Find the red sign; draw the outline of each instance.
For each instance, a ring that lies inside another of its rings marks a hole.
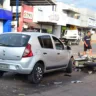
[[[26,23],[33,22],[33,6],[24,5],[23,3],[21,11],[21,16],[19,20],[19,26],[17,30],[19,31],[17,32],[22,32],[23,27],[23,23],[26,22]]]

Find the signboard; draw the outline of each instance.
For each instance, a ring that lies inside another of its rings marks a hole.
[[[18,32],[22,32],[23,27],[23,23],[26,22],[26,23],[33,22],[33,6],[24,5],[23,3],[21,13],[21,17],[19,19],[19,27],[17,28]]]
[[[33,13],[32,12],[24,11],[24,15],[23,18],[26,19],[31,19],[32,21],[33,17]]]
[[[91,18],[89,18],[88,21],[88,26],[92,27],[96,27],[96,20]]]
[[[57,14],[53,14],[49,16],[49,20],[52,21],[59,21],[59,15]]]
[[[23,5],[22,8],[23,8],[21,14],[23,18],[23,21],[29,23],[27,22],[32,22],[33,20],[33,6]]]

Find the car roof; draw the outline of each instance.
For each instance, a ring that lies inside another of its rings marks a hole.
[[[7,32],[2,34],[24,34],[34,36],[39,36],[44,35],[55,36],[55,35],[47,33],[34,32]]]

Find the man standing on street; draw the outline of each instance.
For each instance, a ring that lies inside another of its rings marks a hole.
[[[91,32],[89,30],[87,33],[87,36],[84,37],[84,55],[86,55],[86,51],[89,50],[89,55],[92,56],[92,51],[91,38]]]

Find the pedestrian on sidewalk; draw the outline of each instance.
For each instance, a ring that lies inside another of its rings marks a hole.
[[[86,51],[89,50],[89,55],[92,56],[92,50],[91,37],[91,33],[92,32],[88,31],[86,36],[84,38],[84,55],[86,55]]]

